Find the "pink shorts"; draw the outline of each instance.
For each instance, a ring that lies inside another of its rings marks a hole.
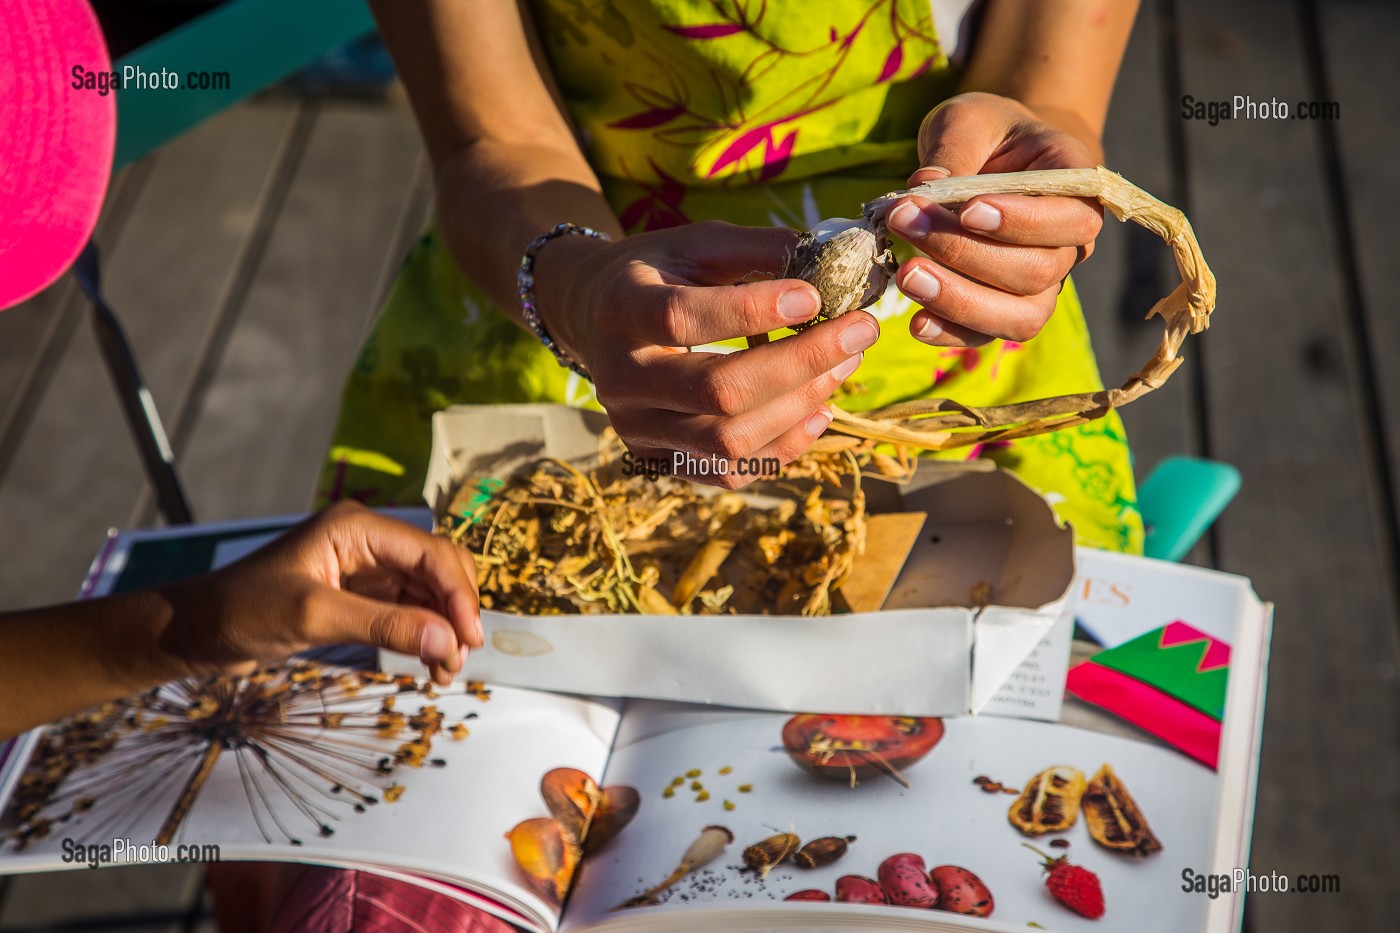
[[[232,933],[263,930],[267,933],[377,933],[381,931],[422,931],[426,933],[521,933],[516,927],[445,895],[408,883],[365,872],[286,863],[224,863],[209,866],[208,883],[220,929]]]

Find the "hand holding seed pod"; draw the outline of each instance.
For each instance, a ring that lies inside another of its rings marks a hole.
[[[1078,425],[1094,419],[1159,387],[1182,362],[1177,354],[1187,336],[1205,331],[1215,304],[1216,284],[1186,216],[1102,167],[1091,169],[1063,169],[949,177],[883,196],[866,203],[854,228],[845,220],[825,221],[804,237],[785,274],[809,280],[822,293],[824,305],[817,319],[831,319],[875,302],[889,274],[887,214],[898,200],[913,195],[944,205],[960,205],[978,196],[1003,193],[1096,198],[1120,220],[1134,220],[1163,238],[1172,247],[1183,282],[1147,313],[1163,317],[1167,331],[1153,358],[1118,388],[977,409],[946,399],[914,400],[855,415],[836,408],[832,429],[845,435],[932,450],[948,449],[993,440],[1009,440]]]

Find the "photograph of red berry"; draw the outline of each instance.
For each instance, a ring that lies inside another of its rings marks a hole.
[[[1047,872],[1045,883],[1048,890],[1057,901],[1074,912],[1089,919],[1099,919],[1105,914],[1105,902],[1100,880],[1093,872],[1081,866],[1070,864],[1067,856],[1053,858],[1032,846],[1023,843],[1023,845],[1044,859],[1043,866]]]

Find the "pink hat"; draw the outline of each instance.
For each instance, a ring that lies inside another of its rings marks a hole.
[[[0,0],[0,309],[11,307],[43,290],[66,270],[93,234],[111,171],[115,139],[116,107],[113,94],[73,87],[76,66],[87,72],[111,72],[111,63],[97,18],[85,0]]]

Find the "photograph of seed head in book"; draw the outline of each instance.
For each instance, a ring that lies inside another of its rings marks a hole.
[[[8,807],[5,861],[27,860],[34,870],[100,863],[102,842],[117,836],[164,845],[215,842],[227,858],[304,860],[406,873],[459,888],[462,897],[534,930],[627,929],[632,917],[708,913],[719,930],[739,907],[795,922],[849,923],[851,910],[873,922],[890,909],[926,911],[931,921],[980,918],[1051,929],[1197,929],[1204,903],[1177,890],[1179,866],[1211,864],[1218,778],[1211,769],[1160,747],[1059,725],[1001,719],[746,713],[634,700],[620,715],[608,704],[470,683],[441,690],[411,679],[300,663],[246,677],[185,682],[72,718],[49,729]]]
[[[1080,602],[1074,618],[1112,645],[1073,666],[1061,722],[1006,718],[765,712],[658,700],[596,699],[463,679],[442,688],[412,674],[367,669],[374,657],[301,659],[245,676],[193,678],[73,716],[30,734],[12,747],[0,777],[0,875],[130,864],[116,847],[218,846],[220,860],[308,862],[371,871],[455,897],[533,933],[722,933],[830,930],[1024,930],[1221,931],[1238,928],[1239,899],[1186,890],[1183,871],[1215,875],[1247,862],[1267,627],[1267,607],[1202,596],[1207,583],[1235,593],[1239,581],[1182,568],[1132,579],[1113,559],[1087,556],[1080,573],[1151,600],[1151,613]],[[1203,604],[1184,602],[1181,583],[1194,583]],[[1068,651],[1047,634],[1047,671],[1051,655]],[[1159,599],[1150,587],[1177,585]]]
[[[183,681],[55,723],[44,731],[0,818],[0,873],[113,867],[126,861],[115,840],[140,848],[218,845],[222,860],[301,861],[396,873],[455,890],[455,895],[536,930],[553,929],[576,862],[560,862],[557,887],[550,888],[516,865],[534,830],[544,849],[566,838],[582,838],[590,821],[604,840],[610,811],[589,775],[602,775],[617,722],[617,705],[467,681],[440,688],[423,679],[296,662],[244,677],[214,677]],[[558,828],[548,839],[528,819],[548,813]],[[522,827],[514,851],[506,836],[517,823]]]

